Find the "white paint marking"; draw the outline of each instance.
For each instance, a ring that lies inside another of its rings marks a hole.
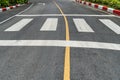
[[[115,23],[112,21],[108,19],[99,19],[100,21],[113,31],[118,34],[120,34],[120,26],[119,26]]]
[[[17,6],[21,6],[19,3]]]
[[[0,12],[2,12],[2,9],[0,7]]]
[[[7,21],[8,21],[13,18],[17,15],[19,15],[28,10],[34,5],[32,4],[31,6],[24,10],[13,16],[8,18],[8,19],[3,20],[5,21],[0,22],[0,24],[2,24],[6,22]]]
[[[107,10],[108,12],[113,13],[114,9],[112,8],[108,8]]]
[[[33,5],[32,3],[28,8],[24,10],[17,14],[18,15],[19,15],[30,9]],[[16,15],[15,14],[15,16],[16,16]]]
[[[89,6],[89,2],[86,2],[86,5]]]
[[[91,6],[94,7],[95,5],[93,2]]]
[[[99,5],[98,8],[102,10],[103,6],[101,5]]]
[[[56,18],[48,18],[45,22],[40,30],[41,31],[56,31],[57,27],[58,19]]]
[[[45,3],[37,3],[40,5],[45,5]]]
[[[16,16],[11,16],[13,17],[10,17],[7,19],[1,22],[0,23],[1,24],[2,24],[7,21],[15,17]]]
[[[82,1],[82,3],[83,5],[85,1]]]
[[[39,16],[62,16],[62,14],[37,14],[33,15],[17,15],[15,16],[21,17],[25,17],[26,16],[30,17],[30,16],[34,17]]]
[[[84,19],[78,18],[74,18],[73,20],[78,31],[79,32],[95,32],[93,30],[87,23]]]
[[[16,6],[13,6],[13,8],[16,8]]]
[[[10,7],[6,7],[7,10],[10,10]]]
[[[65,16],[81,16],[94,17],[117,17],[114,15],[96,15],[92,14],[94,15],[88,14],[65,14]],[[26,17],[24,16],[30,17],[43,16],[62,16],[62,14],[37,14],[33,15],[17,15],[15,16],[22,17]]]
[[[22,19],[22,20],[18,22],[9,28],[4,31],[19,31],[20,30],[33,20],[34,19]]]
[[[48,46],[63,47],[70,46],[71,47],[86,48],[102,49],[115,50],[120,50],[120,44],[112,43],[97,42],[87,41],[71,41],[57,40],[0,40],[0,46]]]

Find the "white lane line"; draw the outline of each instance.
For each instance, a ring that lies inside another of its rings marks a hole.
[[[17,14],[6,19],[1,22],[0,23],[1,24],[6,23],[4,22],[8,21],[13,18],[17,16],[15,15],[19,15],[28,10],[34,5],[32,3],[31,6],[24,10],[18,13]]]
[[[108,19],[99,19],[100,21],[113,31],[117,34],[120,34],[120,26],[115,23],[112,21]]]
[[[20,30],[33,20],[34,19],[23,19],[21,20],[7,29],[4,31],[19,31]]]
[[[63,47],[70,46],[71,47],[86,48],[102,49],[115,50],[120,50],[120,44],[112,43],[99,42],[85,41],[72,41],[58,40],[0,40],[0,46],[48,46]]]
[[[65,16],[81,16],[94,17],[117,17],[114,15],[96,15],[92,14],[94,15],[88,14],[65,14]],[[42,16],[62,16],[62,14],[39,14],[31,15],[33,14],[29,15],[31,14],[26,14],[22,15],[17,15],[15,16],[22,17],[26,17],[24,16],[33,17],[39,16],[37,17]]]
[[[15,15],[15,16],[18,15],[19,15],[25,12],[31,8],[34,4],[31,4],[28,8],[22,11]]]
[[[27,17],[25,16],[29,17],[32,16],[30,17],[42,16],[62,16],[62,14],[34,14],[36,15],[29,14],[25,14],[23,15],[17,15],[15,16],[22,17]]]
[[[74,18],[73,20],[76,27],[79,33],[80,32],[95,32],[93,30],[87,23],[84,19],[78,18]]]
[[[48,18],[45,22],[40,30],[41,31],[56,31],[58,22],[58,19],[56,18]]]

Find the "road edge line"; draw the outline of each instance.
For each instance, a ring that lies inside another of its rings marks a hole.
[[[29,7],[22,11],[6,19],[0,22],[0,25],[6,22],[7,21],[8,21],[13,18],[17,16],[15,15],[19,15],[24,12],[30,9],[33,5],[32,3]]]

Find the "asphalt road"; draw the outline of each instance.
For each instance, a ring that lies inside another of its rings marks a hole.
[[[98,10],[78,4],[71,0],[31,0],[32,4],[27,5],[1,13],[0,14],[0,80],[120,80],[120,17]]]

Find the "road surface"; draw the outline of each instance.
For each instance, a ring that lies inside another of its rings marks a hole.
[[[120,17],[111,14],[95,9],[79,4],[72,0],[31,0],[32,4],[27,5],[1,13],[0,14],[0,80],[120,80]]]

